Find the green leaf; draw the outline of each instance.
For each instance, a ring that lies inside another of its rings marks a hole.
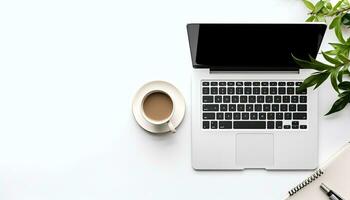
[[[324,6],[324,2],[322,1],[318,1],[320,2],[317,2],[313,11],[313,13],[318,13]]]
[[[337,38],[340,42],[344,44],[345,42],[345,41],[342,34],[341,28],[341,24],[340,23],[336,25],[335,28],[335,33]]]
[[[326,115],[328,115],[332,114],[341,110],[349,103],[350,99],[350,93],[347,93],[349,94],[343,96],[333,103],[332,107]]]
[[[331,68],[333,68],[333,66],[320,62],[315,59],[310,55],[309,54],[309,58],[312,64],[313,63],[314,65],[318,65],[318,66],[323,68],[323,70],[327,70]]]
[[[330,29],[336,28],[334,27],[338,24],[340,24],[340,22],[341,18],[338,16],[334,18],[329,26],[329,30]]]
[[[304,68],[313,69],[320,71],[326,70],[330,68],[332,68],[332,66],[328,66],[328,65],[322,63],[320,64],[317,62],[312,62],[304,60],[303,60],[296,58],[293,54],[292,56],[293,58],[296,63],[300,66]]]
[[[346,13],[341,19],[342,24],[349,26],[350,24],[350,14],[348,13]]]
[[[348,58],[343,55],[339,54],[337,57],[344,63],[349,63],[350,61]]]
[[[314,4],[307,0],[303,0],[303,1],[305,5],[309,10],[313,11],[315,8]]]
[[[308,17],[306,20],[306,22],[313,22],[315,20],[315,16],[311,15],[313,16]]]
[[[299,91],[305,90],[306,88],[311,87],[315,85],[315,89],[320,85],[328,78],[329,74],[330,73],[326,71],[326,72],[319,73],[315,73],[304,80],[300,87],[296,89]]]
[[[343,82],[343,73],[345,73],[341,70],[340,70],[337,76],[337,80],[340,82]],[[339,89],[339,84],[338,87]]]
[[[337,10],[338,7],[342,4],[343,0],[338,1],[337,3],[333,8],[333,12]]]
[[[346,81],[342,82],[338,85],[339,89],[344,90],[350,90],[350,82],[349,81]]]
[[[336,59],[329,56],[323,52],[322,53],[323,57],[329,62],[336,65],[337,66],[339,66],[343,64],[343,63]]]
[[[324,72],[320,74],[319,77],[318,81],[314,88],[315,89],[316,89],[328,78],[330,73],[328,72]]]
[[[337,80],[338,73],[338,69],[334,69],[331,73],[331,82],[332,86],[337,93],[339,93],[338,85]]]

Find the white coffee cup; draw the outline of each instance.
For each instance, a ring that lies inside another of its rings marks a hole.
[[[152,90],[145,95],[142,100],[142,107],[141,111],[144,118],[146,120],[150,123],[155,126],[167,126],[172,133],[175,133],[176,131],[171,119],[174,113],[175,107],[174,102],[172,98],[166,91],[160,90]]]

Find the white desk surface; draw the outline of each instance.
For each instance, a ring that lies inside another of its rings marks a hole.
[[[0,2],[0,200],[40,200],[55,199],[59,200],[122,199],[162,200],[195,199],[211,200],[216,199],[258,199],[275,200],[283,198],[287,191],[307,176],[311,171],[290,171],[270,172],[262,170],[196,172],[190,166],[190,80],[192,69],[185,25],[192,22],[303,22],[307,12],[301,0],[257,0],[243,1],[227,0],[205,1],[201,0],[181,1],[147,0],[111,1],[104,0],[22,1],[13,0]],[[183,93],[187,102],[187,113],[182,124],[175,135],[156,136],[146,133],[135,122],[131,112],[131,100],[136,91],[143,83],[157,79],[167,80],[177,86]],[[323,117],[335,99],[335,93],[327,82],[320,90],[320,161],[322,162],[349,139],[349,109],[329,117]],[[334,40],[333,33],[328,32],[323,47],[327,47],[326,43]]]

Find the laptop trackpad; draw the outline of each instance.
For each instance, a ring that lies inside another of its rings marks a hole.
[[[273,134],[257,133],[258,134],[243,133],[236,135],[236,159],[237,165],[241,166],[244,168],[264,168],[268,167],[273,166],[274,158],[274,147]]]

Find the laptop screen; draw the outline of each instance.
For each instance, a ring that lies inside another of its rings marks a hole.
[[[193,65],[196,68],[210,68],[216,70],[234,70],[247,71],[251,70],[258,71],[281,71],[298,70],[299,68],[292,58],[292,53],[296,58],[308,59],[309,55],[315,58],[316,57],[326,29],[326,25],[318,23],[305,23],[301,24],[189,24],[187,27]]]

